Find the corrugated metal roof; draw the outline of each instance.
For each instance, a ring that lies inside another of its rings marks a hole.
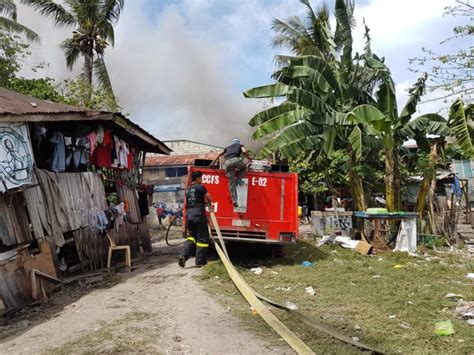
[[[196,160],[214,160],[220,152],[212,152],[214,153],[196,154],[179,155],[161,156],[151,156],[146,158],[145,165],[147,167],[174,166],[184,166],[193,165]]]
[[[98,114],[99,112],[69,105],[55,103],[35,98],[31,96],[21,94],[4,88],[0,88],[0,114],[10,114],[17,115],[37,113],[47,114],[50,113],[87,113],[91,115]]]
[[[0,121],[11,122],[61,122],[66,120],[65,114],[79,114],[78,116],[67,120],[81,121],[84,119],[102,121],[109,121],[118,126],[126,130],[130,135],[134,136],[142,142],[147,151],[165,154],[169,154],[172,150],[159,140],[135,123],[119,113],[92,110],[84,108],[68,105],[55,103],[33,97],[12,91],[4,88],[0,88]]]

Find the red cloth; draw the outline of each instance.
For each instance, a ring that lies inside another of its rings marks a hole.
[[[97,147],[94,153],[95,162],[94,165],[96,165],[100,167],[111,168],[112,164],[112,147],[106,147],[100,146],[98,147]]]
[[[132,170],[133,168],[133,162],[135,151],[132,147],[129,148],[128,161],[128,170]]]
[[[113,136],[110,130],[109,129],[105,129],[104,132],[103,146],[111,146],[113,141]]]
[[[112,150],[113,146],[112,143],[113,137],[111,131],[105,128],[104,133],[104,137],[102,145],[98,145],[91,157],[90,161],[92,164],[100,167],[111,168],[112,164]]]

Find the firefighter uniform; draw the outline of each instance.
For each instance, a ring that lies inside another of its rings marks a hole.
[[[202,266],[207,264],[207,257],[209,245],[209,235],[208,222],[205,210],[205,197],[207,190],[201,183],[193,183],[186,193],[186,216],[187,234],[183,249],[182,256],[186,260],[195,255],[195,262],[197,266]]]
[[[233,144],[225,148],[224,153],[225,162],[224,166],[225,170],[229,183],[229,188],[234,205],[236,207],[238,203],[237,198],[237,185],[242,182],[242,180],[245,175],[247,169],[247,165],[244,162],[241,157],[243,145],[240,144],[240,140],[234,139]],[[237,176],[235,175],[237,170]]]

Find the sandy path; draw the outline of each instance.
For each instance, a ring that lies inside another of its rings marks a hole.
[[[3,340],[0,344],[0,353],[21,354],[35,354],[48,352],[61,353],[92,353],[103,352],[116,353],[125,352],[158,353],[225,354],[259,354],[288,352],[286,348],[275,349],[242,328],[238,321],[206,293],[193,277],[202,271],[191,267],[182,270],[175,262],[177,248],[166,248],[161,244],[154,249],[166,253],[146,260],[151,269],[143,271],[135,271],[118,284],[108,289],[96,289],[66,307],[54,317],[36,325],[19,334]]]

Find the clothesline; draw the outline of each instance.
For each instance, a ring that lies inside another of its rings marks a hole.
[[[79,137],[72,137],[64,136],[62,132],[48,129],[44,127],[38,126],[35,130],[33,137],[33,141],[36,152],[38,167],[47,169],[55,172],[74,171],[87,171],[88,166],[91,165],[101,168],[108,168],[122,170],[132,170],[134,167],[133,161],[137,151],[129,144],[115,135],[108,129],[100,126],[95,130],[85,136]]]

